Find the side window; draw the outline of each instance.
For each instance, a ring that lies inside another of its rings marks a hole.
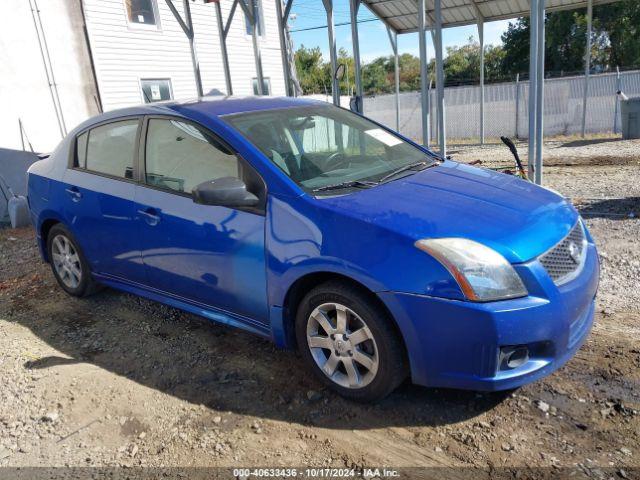
[[[139,123],[137,119],[111,123],[93,128],[89,132],[86,153],[86,169],[91,171],[129,179],[133,178],[133,165],[136,147],[136,136]]]
[[[167,119],[150,119],[148,123],[145,166],[147,184],[177,191],[190,193],[194,187],[205,181],[225,177],[239,177],[239,163],[237,157],[224,146],[213,138],[204,130],[189,123]]]
[[[74,167],[86,168],[86,156],[87,148],[88,132],[84,132],[84,133],[78,136],[76,142],[76,155]]]

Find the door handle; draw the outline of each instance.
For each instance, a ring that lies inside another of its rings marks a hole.
[[[160,220],[160,216],[157,213],[155,209],[149,208],[144,210],[140,209],[136,212],[145,218],[145,220],[149,225],[154,226],[158,224]]]
[[[77,202],[82,198],[82,195],[78,188],[76,187],[65,188],[66,193],[71,197],[72,201]]]

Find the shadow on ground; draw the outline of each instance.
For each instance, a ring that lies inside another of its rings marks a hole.
[[[587,139],[583,139],[564,142],[559,146],[563,147],[579,147],[600,144],[604,143],[617,142],[621,141],[623,137],[616,137],[612,138],[603,138]]]
[[[640,197],[626,197],[624,198],[616,198],[599,200],[586,202],[582,202],[577,198],[577,207],[581,215],[591,218],[598,217],[603,218],[607,218],[615,220],[627,220],[631,218],[640,218]]]
[[[376,405],[363,405],[347,401],[323,388],[303,367],[300,358],[293,352],[278,350],[268,341],[244,332],[216,324],[156,303],[108,289],[88,299],[75,299],[54,288],[45,300],[41,296],[13,305],[8,318],[23,325],[64,356],[51,356],[24,363],[27,369],[48,369],[63,365],[86,362],[143,385],[198,405],[202,404],[216,410],[329,428],[350,429],[369,429],[393,426],[430,426],[456,423],[483,413],[503,401],[509,393],[482,393],[422,388],[406,383],[390,396]]]

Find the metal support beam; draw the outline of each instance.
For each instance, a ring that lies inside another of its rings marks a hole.
[[[199,61],[197,55],[195,41],[195,34],[193,26],[189,0],[183,0],[183,6],[186,19],[186,23],[190,33],[186,36],[188,36],[191,53],[197,92],[199,97],[204,96],[203,91],[201,75]]]
[[[250,23],[251,26],[254,22],[253,21],[253,8],[250,3],[251,0],[240,0],[239,3],[240,6]]]
[[[516,139],[519,139],[519,118],[520,100],[520,96],[519,73],[517,73],[515,83],[515,135]]]
[[[443,46],[442,37],[442,15],[441,0],[434,0],[436,48],[436,77],[438,116],[438,140],[441,156],[446,157],[446,132],[445,113],[444,90]]]
[[[354,63],[355,93],[357,100],[358,113],[363,113],[363,93],[362,88],[361,65],[359,42],[359,36],[357,18],[358,12],[360,5],[360,0],[350,0],[350,18],[352,39]]]
[[[167,4],[189,41],[195,80],[197,93],[199,97],[203,96],[203,90],[199,62],[197,56],[195,42],[195,37],[190,8],[190,0],[183,0],[183,7],[185,16],[184,20],[177,10],[172,0],[165,0]]]
[[[288,59],[288,45],[285,36],[285,31],[288,20],[288,15],[284,18],[282,6],[282,0],[275,0],[276,6],[276,12],[278,19],[278,26],[281,52],[281,56],[285,85],[285,91],[287,96],[294,96],[291,79],[290,67]],[[288,4],[292,4],[292,0],[288,0]],[[285,11],[290,11],[286,8],[285,6]]]
[[[535,174],[534,172],[535,168],[536,110],[536,95],[537,91],[536,86],[537,71],[538,51],[538,42],[537,38],[538,30],[538,0],[531,0],[530,5],[530,57],[529,80],[529,99],[528,146],[528,176],[530,180],[534,180]]]
[[[45,33],[43,28],[39,9],[36,0],[33,0],[33,6],[29,0],[29,4],[31,11],[42,60],[51,97],[61,137],[64,138],[67,134],[66,125],[55,78]]]
[[[287,0],[287,4],[286,2],[283,18],[284,18],[288,20],[293,3],[293,0]]]
[[[485,138],[485,116],[484,112],[485,102],[485,66],[484,31],[484,18],[480,17],[478,20],[478,29],[480,49],[480,115],[479,122],[480,144],[484,146]]]
[[[221,53],[226,86],[226,92],[229,96],[233,95],[232,83],[231,79],[229,62],[226,41],[226,35],[224,29],[220,1],[215,2],[216,15],[219,38],[221,49]]]
[[[426,36],[425,32],[426,26],[425,0],[418,0],[418,26],[420,69],[421,92],[422,142],[424,146],[428,147],[430,143],[430,136],[429,132],[430,118],[429,91],[429,82],[428,73]]]
[[[586,128],[587,106],[589,86],[590,74],[591,47],[592,27],[592,23],[593,9],[592,0],[588,0],[587,5],[587,26],[585,60],[584,96],[583,99],[582,126],[582,137],[584,138],[586,134]]]
[[[400,117],[399,94],[399,86],[400,82],[399,77],[399,62],[398,51],[397,36],[397,32],[389,27],[387,27],[387,31],[392,48],[394,56],[394,70],[395,92],[396,125],[396,131],[399,131],[400,127]]]
[[[616,70],[616,85],[615,102],[614,113],[613,132],[614,134],[618,133],[618,121],[619,111],[620,99],[618,93],[622,91],[621,79],[619,67],[617,65]]]
[[[485,73],[485,60],[484,37],[484,24],[485,20],[484,16],[476,2],[476,0],[471,0],[471,3],[476,16],[480,48],[480,64],[479,68],[480,72],[480,113],[479,124],[480,144],[484,145],[484,134],[485,128],[484,121],[485,91],[484,87]]]
[[[234,15],[240,0],[234,0],[230,11],[229,16],[225,25],[224,32],[225,38],[225,40],[228,35]]]
[[[255,66],[257,81],[257,92],[259,96],[265,95],[264,88],[264,79],[262,65],[261,52],[258,35],[258,16],[256,10],[255,0],[240,0],[240,4],[250,23]]]
[[[333,0],[323,0],[324,7],[326,12],[327,20],[328,34],[331,70],[332,92],[333,103],[338,106],[340,105],[339,81],[336,79],[335,74],[337,67],[337,52],[335,34],[334,29]]]
[[[544,94],[545,52],[545,0],[538,0],[538,16],[537,50],[538,58],[537,62],[536,97],[536,136],[535,143],[536,147],[535,158],[535,183],[541,186],[543,175],[543,130],[544,108]]]

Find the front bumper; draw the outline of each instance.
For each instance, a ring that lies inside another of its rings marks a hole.
[[[398,323],[406,344],[414,383],[427,386],[482,390],[501,390],[515,388],[543,377],[564,365],[584,343],[593,323],[594,313],[594,301],[599,279],[599,265],[595,246],[589,242],[585,265],[579,276],[570,282],[559,287],[555,285],[537,260],[515,266],[529,292],[529,296],[520,299],[483,303],[466,302],[397,292],[385,292],[379,294]],[[530,354],[528,361],[515,368],[507,368],[499,362],[500,348],[526,344]]]

